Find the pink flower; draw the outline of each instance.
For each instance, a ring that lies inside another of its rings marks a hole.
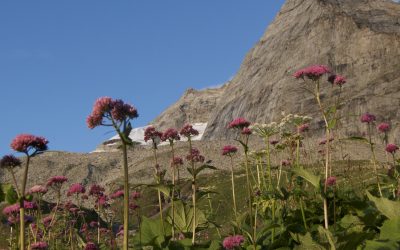
[[[340,75],[331,75],[328,79],[328,81],[335,85],[341,86],[346,83],[346,78]]]
[[[290,166],[291,164],[292,163],[288,160],[285,159],[281,161],[282,166]]]
[[[39,194],[43,194],[47,193],[48,190],[47,187],[40,185],[36,185],[32,187],[31,187],[29,191],[30,194],[34,194],[35,193]]]
[[[297,127],[298,134],[299,133],[301,133],[309,131],[309,124],[303,124]]]
[[[92,113],[87,117],[87,124],[90,129],[92,129],[98,126],[103,125],[103,119],[105,118],[110,119],[111,117],[114,121],[118,121],[120,122],[129,119],[137,118],[138,116],[137,110],[131,105],[125,103],[121,100],[117,99],[116,101],[109,97],[102,97],[97,99],[93,107]]]
[[[394,144],[389,144],[387,145],[385,150],[389,153],[393,154],[400,148],[396,145]]]
[[[21,134],[17,136],[16,136],[11,143],[11,148],[16,151],[19,152],[27,154],[31,151],[33,150],[33,154],[43,151],[47,150],[48,148],[47,146],[48,142],[44,137],[40,137],[28,134]]]
[[[92,242],[88,242],[87,244],[86,242],[85,250],[99,250],[99,249],[96,244]]]
[[[131,193],[130,198],[135,199],[137,199],[141,197],[141,196],[140,192],[135,191]]]
[[[232,250],[236,247],[239,247],[245,240],[243,236],[241,235],[233,235],[235,236],[230,236],[226,237],[223,241],[223,247],[228,250]]]
[[[102,196],[104,193],[105,189],[99,185],[95,184],[91,185],[91,186],[89,190],[89,195],[94,196]]]
[[[48,216],[43,218],[42,221],[45,227],[49,227],[51,223],[52,219],[52,215],[50,215]]]
[[[129,204],[129,209],[131,210],[135,210],[140,207],[136,204],[137,203],[131,202]]]
[[[183,160],[182,158],[178,156],[173,156],[175,157],[171,160],[171,164],[174,166],[183,165]]]
[[[69,180],[68,179],[68,178],[64,176],[54,176],[50,178],[47,183],[46,186],[50,186],[51,187],[56,186],[56,188],[60,188],[63,183]]]
[[[24,202],[24,208],[28,210],[36,210],[38,207],[36,203],[35,202],[25,201]]]
[[[161,137],[161,140],[164,141],[169,140],[171,142],[180,140],[180,137],[177,130],[172,128],[170,128],[165,131],[164,132]]]
[[[71,185],[67,193],[67,196],[70,196],[74,194],[81,194],[86,192],[86,190],[84,186],[81,184],[79,183],[75,183]]]
[[[323,65],[313,65],[300,70],[296,72],[295,71],[294,77],[298,79],[300,78],[304,79],[306,77],[310,79],[315,81],[319,79],[322,76],[326,74],[331,72],[331,71],[327,66]]]
[[[388,132],[390,129],[390,125],[388,123],[382,122],[384,123],[380,123],[377,127],[378,131],[384,133]]]
[[[222,155],[226,156],[224,155],[230,156],[238,151],[238,148],[234,146],[230,145],[227,145],[223,147],[222,151]]]
[[[367,112],[368,113],[363,114],[361,117],[361,122],[364,123],[371,123],[375,121],[376,119],[375,115],[371,114]]]
[[[124,190],[118,190],[109,196],[111,197],[109,198],[116,199],[124,196]]]
[[[192,138],[190,137],[195,136],[199,134],[199,133],[196,129],[195,130],[191,124],[186,124],[180,131],[180,135],[185,136],[183,137]]]
[[[153,126],[150,126],[146,128],[144,134],[144,139],[146,143],[148,140],[152,140],[154,144],[155,143],[159,140],[161,139],[162,133],[156,130]]]
[[[16,167],[21,165],[21,161],[16,157],[12,155],[4,155],[0,161],[0,167],[5,168],[11,168]]]
[[[326,185],[328,186],[332,186],[336,185],[336,177],[334,176],[330,176],[332,177],[328,177],[326,181]]]
[[[205,159],[204,156],[201,155],[199,150],[196,148],[192,148],[191,154],[187,155],[186,159],[189,161],[198,162],[204,162]]]
[[[90,227],[96,228],[94,227],[99,227],[100,226],[98,222],[96,221],[92,221],[89,223]]]
[[[241,134],[246,135],[251,135],[252,133],[251,129],[250,129],[247,127],[246,127],[242,129]]]
[[[239,129],[243,130],[242,129],[247,127],[250,126],[250,122],[245,119],[246,118],[240,117],[238,118],[237,118],[232,121],[228,124],[228,128],[235,128]]]
[[[48,244],[46,242],[40,241],[38,241],[40,242],[32,243],[30,248],[31,250],[38,249],[42,249],[40,250],[47,249],[48,249]]]
[[[8,215],[6,216],[10,216],[14,214],[14,215],[19,213],[20,206],[18,205],[20,204],[14,204],[12,205],[6,206],[3,210],[3,214]]]

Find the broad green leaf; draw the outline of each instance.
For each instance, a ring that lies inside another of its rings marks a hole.
[[[180,231],[184,233],[192,232],[193,224],[193,208],[182,203],[184,202],[180,201],[176,201],[174,204],[175,215],[174,219],[174,223],[178,231]],[[196,228],[200,226],[204,225],[208,222],[205,215],[200,209],[196,208]],[[172,226],[172,209],[173,208],[169,209],[168,214],[167,220]]]
[[[318,229],[319,233],[325,236],[327,239],[329,243],[330,247],[331,250],[335,250],[336,249],[332,233],[328,230],[324,228],[321,226],[319,226]]]
[[[5,195],[5,201],[9,204],[15,204],[18,200],[18,195],[13,186],[9,184],[7,184],[3,186]]]
[[[294,168],[293,171],[295,173],[299,176],[300,176],[304,179],[311,183],[315,188],[318,188],[320,185],[320,177],[315,175],[312,173],[302,168]]]
[[[379,239],[383,240],[387,240],[400,241],[400,217],[397,217],[392,219],[386,220],[380,229],[381,230]]]
[[[400,249],[400,244],[395,241],[377,241],[367,240],[366,243],[366,245],[364,249],[369,250],[396,250]]]
[[[325,248],[314,241],[313,240],[310,233],[308,233],[305,235],[296,234],[294,239],[300,243],[301,244],[297,246],[293,249],[302,250],[321,250],[325,249]],[[292,236],[293,238],[293,235]]]
[[[205,164],[195,169],[195,174],[196,176],[202,171],[206,169],[210,169],[214,170],[218,169],[216,167],[209,165]]]
[[[157,185],[148,185],[154,189],[159,191],[163,193],[168,197],[170,194],[171,186],[167,185],[159,184],[155,184]]]
[[[160,248],[164,240],[163,233],[164,235],[159,218],[157,218],[151,219],[144,216],[143,216],[141,221],[140,229],[139,233],[135,235],[135,241],[138,242],[140,241],[142,245],[150,245],[155,247]],[[165,228],[169,228],[171,227],[167,227],[164,225]]]
[[[380,212],[384,215],[390,219],[395,219],[396,217],[400,217],[400,202],[388,200],[387,198],[379,198],[372,196],[367,190],[366,192],[368,197],[370,201],[372,201]]]

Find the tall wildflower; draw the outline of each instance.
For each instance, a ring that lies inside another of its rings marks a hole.
[[[17,193],[19,194],[20,212],[20,248],[25,250],[25,214],[24,205],[26,186],[28,175],[29,164],[32,157],[38,154],[47,150],[48,148],[47,143],[48,145],[48,140],[43,137],[31,135],[32,134],[20,134],[13,139],[10,146],[14,150],[21,153],[25,154],[26,158],[26,163],[25,167],[22,181],[21,185],[21,189]],[[15,187],[18,189],[18,186]]]
[[[249,159],[249,146],[248,148],[249,137],[253,131],[248,127],[252,124],[244,118],[240,117],[233,120],[228,124],[227,129],[234,129],[239,132],[239,136],[236,140],[243,146],[245,157],[246,183],[248,196],[248,202],[250,222],[250,225],[253,230],[252,239],[253,237],[253,247],[256,248],[255,237],[256,237],[255,226],[253,215],[253,194],[250,180]]]
[[[132,140],[128,137],[132,129],[131,120],[138,117],[138,112],[132,105],[125,103],[121,100],[117,99],[115,100],[109,97],[102,97],[97,99],[93,107],[92,113],[88,116],[86,121],[89,128],[92,129],[98,126],[108,126],[113,127],[121,139],[123,158],[124,191],[125,194],[129,193],[128,167],[127,146],[132,144]],[[123,249],[128,250],[129,204],[129,198],[126,194],[124,197],[124,229]]]
[[[237,209],[236,202],[235,185],[234,176],[234,172],[233,165],[234,167],[233,160],[233,155],[238,151],[237,147],[231,145],[227,145],[222,148],[222,155],[224,156],[228,156],[230,159],[231,171],[231,175],[232,193],[233,205],[234,215],[236,219],[237,217]]]
[[[197,135],[200,133],[190,124],[186,124],[181,128],[180,133],[180,135],[187,138],[187,139],[189,143],[189,154],[187,157],[188,161],[190,161],[191,170],[193,174],[192,175],[192,193],[193,213],[193,217],[192,238],[192,245],[195,245],[196,229],[196,184],[195,165],[195,160],[200,158],[202,157],[198,151],[198,155],[196,150],[197,149],[193,150],[194,149],[192,145],[192,137]],[[204,158],[203,156],[203,160],[204,162]]]
[[[370,147],[370,148],[372,155],[372,162],[374,166],[374,172],[375,172],[378,189],[380,196],[382,197],[383,194],[382,194],[379,176],[377,168],[377,159],[376,159],[374,143],[372,137],[372,132],[373,124],[374,124],[376,120],[376,116],[367,112],[363,114],[362,114],[360,118],[360,120],[361,122],[366,124],[367,126],[368,136],[368,140]]]
[[[320,87],[321,78],[324,76],[332,73],[328,66],[322,65],[313,65],[300,70],[295,73],[294,77],[298,79],[302,79],[306,82],[311,81],[311,85],[310,89],[307,88],[314,96],[325,124],[325,138],[331,138],[331,131],[336,123],[336,112],[339,102],[340,94],[342,90],[342,86],[346,81],[345,77],[333,74],[326,79],[334,85],[339,86],[340,91],[336,101],[335,106],[331,109],[328,107],[324,107],[321,100],[321,92]],[[325,148],[325,180],[329,178],[330,160],[329,140],[326,141]],[[324,197],[323,208],[324,206],[324,220],[325,228],[328,229],[328,208],[327,199],[328,198]],[[327,193],[327,188],[325,184],[324,192]]]
[[[174,239],[175,235],[175,200],[176,178],[176,169],[178,169],[178,182],[179,180],[179,165],[180,165],[184,164],[182,158],[178,157],[175,156],[174,146],[174,142],[181,140],[179,134],[177,130],[173,128],[170,128],[168,129],[162,133],[161,138],[162,141],[168,141],[171,149],[171,156],[172,178],[172,199],[171,203],[172,215],[172,236]]]
[[[162,184],[163,180],[163,173],[160,169],[160,167],[158,163],[157,150],[157,146],[160,142],[161,141],[162,133],[161,132],[156,130],[153,126],[150,126],[145,129],[144,136],[145,143],[146,142],[151,140],[154,159],[155,167],[155,174],[156,182],[158,185]],[[163,233],[164,231],[163,212],[162,205],[161,192],[158,188],[157,192],[158,196],[159,206],[160,220]]]

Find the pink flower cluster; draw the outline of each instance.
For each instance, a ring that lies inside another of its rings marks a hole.
[[[69,180],[68,179],[68,178],[64,176],[54,176],[50,178],[47,183],[46,186],[51,187],[60,188],[63,183]]]
[[[20,207],[19,204],[15,204],[7,206],[3,209],[3,214],[8,215],[6,216],[11,216],[13,214],[18,214],[19,212]]]
[[[367,112],[368,113],[363,114],[361,117],[361,122],[364,123],[371,123],[375,121],[376,120],[376,116]]]
[[[174,157],[171,161],[171,165],[175,166],[182,165],[183,165],[183,160],[182,158],[178,156],[174,156]]]
[[[192,138],[190,137],[195,136],[199,134],[199,133],[196,129],[195,130],[191,124],[186,124],[180,131],[180,135],[185,136],[183,137]]]
[[[81,184],[79,183],[75,183],[71,185],[67,193],[67,196],[72,196],[70,195],[77,194],[77,195],[80,194],[85,193],[86,191],[85,187]]]
[[[36,136],[29,134],[20,134],[14,138],[10,145],[12,149],[18,152],[24,153],[28,154],[30,150],[34,150],[35,152],[39,152],[47,150],[49,148],[47,147],[48,141],[43,137]]]
[[[394,144],[389,144],[387,145],[385,150],[389,153],[393,154],[400,148],[396,145]]]
[[[328,186],[332,186],[336,185],[336,177],[334,176],[330,176],[332,177],[328,177],[326,180],[326,185]]]
[[[245,240],[243,236],[241,235],[232,235],[234,236],[229,236],[224,239],[223,242],[223,247],[228,250],[232,250],[236,247],[239,247]]]
[[[86,242],[86,245],[84,249],[87,250],[99,250],[99,249],[96,244],[92,242],[88,242],[87,244]]]
[[[112,199],[116,199],[124,196],[124,190],[118,190],[116,191],[110,195],[111,200]]]
[[[303,133],[309,131],[309,124],[303,124],[297,127],[298,134],[299,133]]]
[[[161,139],[162,133],[156,130],[153,126],[150,126],[146,128],[144,134],[144,138],[145,142],[151,140],[155,143],[157,140]]]
[[[204,156],[201,155],[199,150],[196,148],[192,148],[191,152],[189,155],[188,154],[186,158],[188,161],[199,162],[204,162],[205,159]]]
[[[389,131],[390,129],[390,125],[388,123],[382,122],[384,123],[380,123],[377,127],[377,130],[380,132],[385,133]]]
[[[338,75],[330,75],[332,76],[328,77],[328,81],[331,83],[335,85],[341,86],[345,84],[347,80],[346,79],[344,76]]]
[[[177,130],[173,128],[170,128],[168,129],[162,134],[161,139],[163,141],[169,140],[171,142],[180,140],[180,137]]]
[[[111,119],[121,122],[127,119],[132,119],[138,117],[138,113],[136,109],[132,105],[124,103],[122,100],[118,99],[114,100],[109,97],[102,97],[97,99],[93,107],[92,113],[87,117],[87,126],[92,129],[98,126],[103,125],[103,118]]]
[[[240,117],[233,120],[233,121],[228,124],[228,128],[232,128],[243,129],[248,127],[249,125],[250,127],[250,122],[245,119],[246,118]]]
[[[300,78],[304,79],[306,77],[310,79],[315,81],[319,79],[322,76],[331,72],[331,71],[328,66],[322,65],[313,65],[300,70],[296,72],[295,73],[293,76],[298,79]]]
[[[46,242],[40,241],[39,242],[33,243],[31,245],[30,249],[33,250],[41,250],[48,249],[48,244]]]
[[[0,161],[0,167],[5,168],[10,168],[16,167],[21,165],[21,161],[16,157],[12,155],[4,155]]]
[[[35,194],[33,193],[40,194],[44,194],[48,192],[48,191],[47,187],[40,185],[36,185],[32,187],[29,190],[29,194]]]
[[[238,148],[234,146],[231,145],[227,145],[223,147],[222,150],[222,155],[232,156],[232,154],[236,153],[238,150]]]
[[[246,135],[251,135],[252,133],[251,129],[247,127],[246,127],[242,129],[241,134]]]

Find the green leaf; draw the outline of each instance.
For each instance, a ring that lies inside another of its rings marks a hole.
[[[398,250],[400,247],[399,243],[398,243],[395,241],[376,241],[368,240],[367,242],[366,240],[366,245],[364,249],[369,250]]]
[[[293,171],[295,173],[299,176],[300,176],[304,179],[311,183],[315,188],[318,188],[320,185],[320,177],[315,175],[312,173],[302,168],[294,168]]]
[[[400,217],[397,217],[392,219],[386,220],[380,229],[381,231],[379,239],[383,240],[387,240],[400,241]]]
[[[214,170],[218,169],[216,167],[209,165],[205,164],[201,166],[196,169],[195,169],[194,173],[195,171],[195,176],[196,176],[202,171],[206,169],[210,169]]]
[[[349,137],[341,140],[349,140],[363,142],[367,144],[369,144],[369,143],[368,139],[363,137],[353,136],[354,137]]]
[[[180,231],[184,233],[192,232],[193,226],[193,208],[187,205],[186,205],[181,201],[176,201],[174,204],[175,215],[174,219],[174,223],[178,231]],[[196,208],[196,222],[196,228],[203,225],[207,224],[207,220],[205,215],[200,209]],[[167,219],[167,220],[172,226],[172,209],[169,209]]]
[[[396,219],[396,217],[400,217],[400,211],[399,206],[400,208],[400,202],[396,201],[392,201],[386,198],[382,197],[383,198],[379,198],[372,196],[367,190],[366,192],[368,197],[370,201],[372,201],[380,212],[384,215],[390,219]]]
[[[140,227],[140,232],[139,233],[135,235],[135,241],[138,242],[140,241],[142,245],[150,245],[159,248],[161,248],[161,246],[165,240],[163,236],[162,237],[163,233],[161,225],[159,218],[157,218],[151,219],[143,216],[141,222],[142,220]]]
[[[5,196],[5,201],[9,204],[15,204],[18,200],[18,195],[13,186],[9,184],[4,184],[6,185],[3,185]]]
[[[327,239],[329,243],[330,247],[331,250],[335,250],[336,249],[332,233],[328,230],[324,228],[321,226],[319,226],[318,229],[319,233],[325,236]]]
[[[336,126],[337,120],[338,119],[333,119],[329,121],[328,124],[328,129],[332,129]]]
[[[325,249],[324,247],[313,241],[313,240],[310,233],[309,232],[305,235],[296,234],[294,239],[300,243],[301,244],[297,246],[293,249],[302,250],[321,250]],[[293,235],[292,236],[293,238]]]
[[[154,185],[148,185],[152,188],[163,193],[168,197],[170,194],[171,186],[169,185],[160,184],[156,184]]]

